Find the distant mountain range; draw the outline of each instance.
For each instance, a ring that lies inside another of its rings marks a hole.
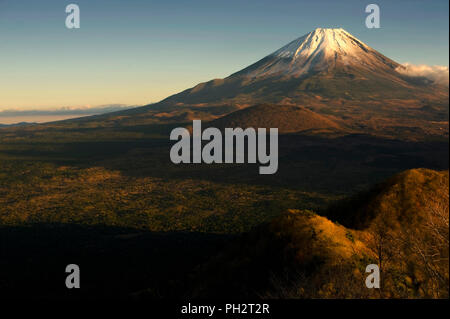
[[[0,128],[3,127],[8,127],[19,126],[28,125],[35,124],[37,123],[29,122],[18,122],[20,123],[8,124],[0,124]]]

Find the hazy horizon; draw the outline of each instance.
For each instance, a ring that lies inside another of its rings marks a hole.
[[[111,105],[87,106],[77,107],[44,108],[40,109],[33,108],[21,109],[10,109],[0,110],[0,124],[7,124],[5,125],[15,124],[23,122],[34,123],[42,123],[77,118],[120,111],[136,107],[131,105],[113,104]]]
[[[44,123],[63,120],[72,119],[82,117],[91,116],[94,114],[83,114],[79,115],[55,115],[51,116],[47,115],[29,116],[6,117],[0,117],[0,125],[8,125],[22,123]]]

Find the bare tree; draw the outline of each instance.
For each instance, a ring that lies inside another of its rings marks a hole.
[[[408,236],[412,244],[412,253],[416,255],[420,263],[420,266],[427,275],[427,281],[428,294],[436,298],[448,297],[449,293],[449,219],[448,193],[446,200],[437,200],[427,199],[424,203],[426,214],[422,225],[414,232],[410,232]]]

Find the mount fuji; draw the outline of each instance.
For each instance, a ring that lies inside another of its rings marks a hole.
[[[341,28],[337,29],[319,28],[293,41],[246,68],[231,75],[224,79],[217,79],[203,83],[161,101],[161,105],[187,105],[191,106],[234,105],[240,108],[260,103],[271,103],[298,104],[312,98],[342,98],[348,100],[409,99],[413,97],[428,98],[442,97],[442,88],[425,78],[406,76],[400,72],[403,66],[383,55]]]

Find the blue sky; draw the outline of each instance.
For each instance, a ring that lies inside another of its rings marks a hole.
[[[369,29],[365,27],[365,6],[373,1],[272,1],[199,0],[181,1],[103,0],[0,0],[0,111],[13,108],[26,109],[112,104],[141,105],[156,101],[207,80],[224,77],[256,61],[296,38],[318,27],[341,27],[387,56],[399,62],[448,66],[449,35],[448,0],[418,1],[412,0],[376,1],[381,10],[381,29]],[[79,4],[81,12],[81,29],[70,30],[65,27],[65,6],[71,3]]]

